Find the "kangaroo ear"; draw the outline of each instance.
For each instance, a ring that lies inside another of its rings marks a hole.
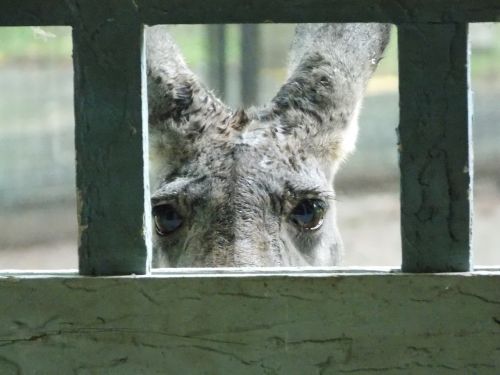
[[[191,152],[194,152],[194,143],[211,125],[215,124],[217,119],[228,115],[229,111],[210,91],[206,89],[192,72],[188,68],[175,44],[169,36],[166,26],[154,26],[146,29],[146,49],[149,118],[151,167],[150,172],[153,187],[154,181],[172,172],[184,159],[189,158]]]
[[[328,162],[338,162],[354,149],[357,132],[357,119],[364,91],[368,80],[374,71],[388,42],[390,26],[383,24],[302,24],[297,27],[294,41],[292,45],[288,80],[281,88],[273,100],[271,106],[273,113],[279,117],[278,126],[281,133],[292,135],[299,140],[307,152]]]
[[[186,65],[177,47],[170,36],[165,25],[146,28],[147,67],[149,122],[152,127],[162,126],[166,123],[178,128],[187,127],[192,117],[201,113],[212,112],[218,109],[225,109],[224,105],[208,90],[204,87]],[[187,129],[183,131],[193,130],[197,132],[201,129]]]

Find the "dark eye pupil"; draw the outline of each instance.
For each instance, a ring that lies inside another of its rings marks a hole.
[[[319,228],[322,224],[325,210],[325,206],[324,202],[320,200],[310,199],[305,199],[300,202],[294,209],[290,215],[291,219],[299,228],[307,230],[315,230]]]
[[[168,234],[178,229],[183,223],[183,219],[174,207],[170,205],[161,205],[153,208],[153,213],[156,230],[158,234],[163,236]]]

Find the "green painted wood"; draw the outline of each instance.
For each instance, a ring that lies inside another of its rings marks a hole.
[[[494,22],[500,20],[500,7],[497,0],[292,0],[257,0],[236,2],[229,0],[191,0],[187,2],[183,0],[133,0],[120,3],[126,6],[136,6],[143,23],[150,24],[183,23],[250,23],[273,22],[380,22],[397,23],[424,22],[436,23],[449,22]],[[0,4],[0,25],[9,26],[48,25],[69,25],[78,21],[80,7],[86,7],[86,0],[2,0]],[[102,0],[96,10],[116,4],[116,0]]]
[[[71,25],[72,21],[72,10],[76,10],[74,1],[58,0],[2,0],[0,3],[0,26],[24,26]]]
[[[79,225],[79,267],[82,274],[91,275],[142,274],[147,272],[147,262],[151,249],[148,238],[150,217],[147,157],[147,112],[145,96],[145,72],[143,50],[143,28],[136,16],[135,7],[130,3],[126,4],[121,1],[108,2],[109,7],[100,6],[100,0],[86,0],[79,8],[79,23],[73,26],[75,85],[75,107],[77,171],[77,190]]]
[[[498,352],[500,333],[500,272],[479,276],[470,275],[322,275],[307,278],[298,276],[250,277],[66,278],[0,278],[0,300],[9,302],[0,305],[0,374],[268,374],[341,374],[348,373],[371,374],[498,374],[500,359]]]
[[[469,82],[467,24],[424,25],[417,24],[398,27],[400,90],[400,124],[399,129],[401,181],[401,207],[403,258],[402,270],[406,272],[431,272],[468,271],[471,266],[472,154],[471,124],[469,109]]]
[[[148,24],[175,23],[251,23],[274,22],[288,23],[313,22],[378,22],[397,23],[420,22],[492,22],[500,20],[500,8],[497,0],[315,0],[259,0],[235,2],[228,0],[213,0],[208,2],[203,0],[190,0],[189,5],[183,0],[172,0],[167,2],[162,0],[136,0],[140,10],[142,20]]]

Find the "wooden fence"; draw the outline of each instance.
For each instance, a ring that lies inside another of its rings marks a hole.
[[[243,2],[188,0],[5,0],[0,3],[0,26],[65,25],[73,26],[79,243],[80,275],[116,277],[85,277],[69,272],[47,274],[3,272],[0,281],[0,373],[107,373],[293,374],[326,373],[499,373],[500,277],[499,270],[473,270],[471,259],[472,156],[467,25],[471,22],[494,22],[500,19],[499,0],[253,0]],[[147,174],[147,108],[142,25],[165,23],[236,23],[289,22],[385,22],[397,24],[399,34],[401,210],[403,268],[399,270],[290,270],[150,271],[150,207]]]

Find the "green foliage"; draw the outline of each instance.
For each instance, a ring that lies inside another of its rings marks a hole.
[[[0,30],[0,63],[10,59],[16,61],[22,60],[27,61],[37,61],[50,59],[52,60],[69,59],[71,56],[72,43],[71,38],[71,27],[2,27]]]
[[[500,71],[498,62],[500,61],[500,23],[490,25],[491,29],[493,29],[493,37],[488,48],[481,47],[475,48],[474,44],[472,45],[471,66],[471,72],[473,77],[488,81],[495,80],[500,80]],[[470,28],[474,31],[474,25]]]

